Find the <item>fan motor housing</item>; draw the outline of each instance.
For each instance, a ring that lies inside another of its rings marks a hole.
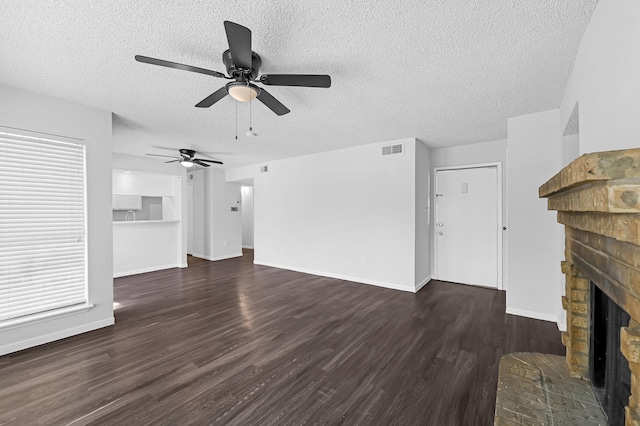
[[[179,149],[180,154],[184,157],[182,158],[187,158],[190,160],[194,158],[195,154],[195,150],[187,149]]]
[[[246,70],[240,69],[235,67],[232,60],[231,54],[229,48],[223,52],[222,57],[223,62],[227,70],[227,74],[233,77],[242,76],[250,80],[255,80],[258,75],[259,69],[261,65],[261,59],[257,53],[252,52],[252,70]]]

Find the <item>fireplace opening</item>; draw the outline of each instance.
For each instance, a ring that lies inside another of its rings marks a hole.
[[[592,282],[591,287],[591,338],[589,354],[589,366],[590,380],[595,393],[608,419],[608,425],[624,425],[625,419],[624,407],[629,403],[631,374],[627,360],[620,351],[620,328],[628,326],[630,319],[629,315]]]

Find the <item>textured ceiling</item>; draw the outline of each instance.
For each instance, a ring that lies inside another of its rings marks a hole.
[[[157,147],[191,148],[216,154],[229,167],[413,136],[436,148],[506,138],[506,118],[558,107],[582,36],[595,5],[595,0],[449,0],[295,1],[291,0],[239,2],[231,1],[93,1],[3,0],[0,16],[0,83],[10,85],[108,110],[114,112],[114,151],[138,155],[169,152]],[[260,135],[254,139],[245,136],[249,123],[249,104],[238,104],[238,140],[234,140],[236,103],[229,96],[208,109],[194,108],[195,104],[225,84],[228,80],[134,62],[134,55],[139,54],[225,72],[220,56],[227,46],[223,20],[232,20],[253,30],[253,50],[263,58],[262,73],[324,73],[332,75],[331,89],[272,87],[268,90],[292,111],[280,118],[257,101],[252,106],[253,129]]]

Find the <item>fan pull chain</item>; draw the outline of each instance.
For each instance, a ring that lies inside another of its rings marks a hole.
[[[238,101],[236,101],[235,104],[235,138],[237,141],[238,137],[237,135],[238,123]]]
[[[250,97],[250,103],[249,101],[250,107],[250,125],[249,130],[251,133],[252,129],[252,100]]]

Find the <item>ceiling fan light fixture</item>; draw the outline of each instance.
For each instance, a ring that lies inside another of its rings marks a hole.
[[[230,96],[236,100],[240,102],[248,102],[254,99],[258,96],[259,92],[258,87],[252,84],[247,85],[247,84],[240,82],[232,83],[227,85],[227,90]]]
[[[195,164],[191,161],[187,160],[183,160],[179,162],[181,165],[187,168],[191,167]]]

